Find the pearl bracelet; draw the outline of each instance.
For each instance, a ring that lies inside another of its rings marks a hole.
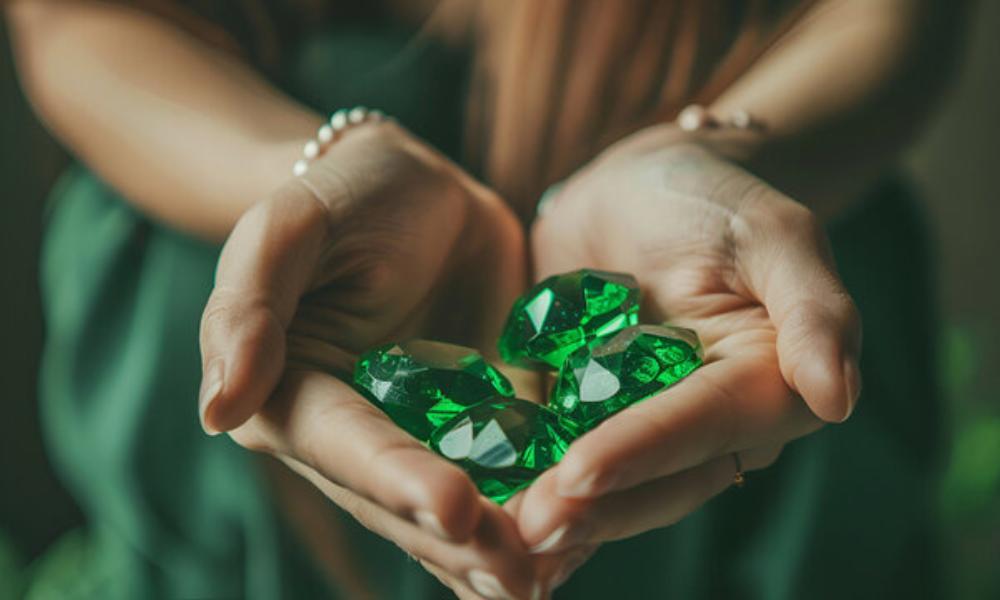
[[[311,163],[320,156],[348,130],[365,123],[382,121],[387,118],[381,111],[368,109],[362,106],[358,106],[351,109],[340,109],[332,114],[328,123],[324,123],[317,131],[316,137],[306,142],[303,148],[303,157],[295,162],[292,169],[293,175],[297,177],[306,173]]]
[[[684,131],[695,131],[703,129],[725,127],[740,129],[758,129],[760,125],[746,110],[740,109],[733,110],[725,119],[720,119],[698,104],[692,104],[681,110],[676,119],[678,126]]]
[[[761,128],[761,123],[752,117],[746,110],[736,109],[723,119],[718,118],[701,105],[691,104],[679,112],[675,121],[680,129],[687,131],[697,131],[706,129],[725,128],[731,128],[744,130]],[[536,207],[536,218],[541,218],[550,207],[550,203],[564,183],[560,182],[549,187],[543,194]]]

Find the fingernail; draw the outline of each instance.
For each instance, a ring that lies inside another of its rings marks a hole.
[[[611,489],[617,479],[617,475],[613,473],[602,474],[600,473],[592,473],[579,478],[572,479],[567,483],[560,480],[558,487],[558,492],[560,496],[568,498],[583,498],[597,496]]]
[[[413,515],[419,526],[441,539],[447,541],[451,541],[451,537],[446,531],[437,515],[429,511],[423,510],[419,510]]]
[[[478,569],[469,570],[468,579],[471,586],[477,593],[491,600],[513,600],[513,597],[494,575]]]
[[[205,370],[199,394],[199,415],[203,428],[208,435],[216,435],[221,433],[206,424],[205,417],[208,409],[220,394],[223,388],[224,380],[224,364],[222,359],[217,357],[210,362]]]
[[[569,524],[564,524],[556,529],[540,542],[532,547],[531,546],[530,552],[534,554],[542,554],[550,551],[557,547],[564,539],[569,528]]]
[[[842,421],[846,421],[852,413],[855,407],[861,392],[862,382],[861,375],[856,360],[849,358],[844,359],[843,371],[847,396],[846,411]]]

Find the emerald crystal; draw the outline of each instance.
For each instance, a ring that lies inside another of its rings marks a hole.
[[[702,364],[701,346],[695,331],[668,326],[641,325],[628,328],[593,348],[582,347],[567,358],[560,371],[550,399],[550,407],[577,422],[588,431],[608,417],[628,406],[651,396],[681,380]]]
[[[483,495],[498,503],[503,503],[518,491],[528,486],[535,478],[562,458],[571,442],[582,433],[577,424],[541,405],[526,400],[498,398],[476,405],[462,412],[434,431],[430,439],[430,446],[434,451],[455,462],[469,474]]]
[[[505,362],[521,366],[546,366],[559,370],[566,356],[578,349],[636,323],[639,306],[639,290],[636,280],[631,275],[585,269],[550,277],[532,288],[515,302],[498,344],[499,353]]]
[[[364,353],[355,365],[354,385],[371,401],[385,412],[400,427],[422,441],[427,441],[434,429],[467,408],[495,396],[514,397],[514,392],[510,382],[475,350],[457,345],[421,340],[381,346]]]

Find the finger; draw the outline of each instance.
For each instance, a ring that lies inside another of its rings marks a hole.
[[[732,456],[724,456],[680,473],[597,498],[585,500],[559,497],[557,477],[548,474],[542,475],[527,491],[517,520],[524,542],[532,546],[532,552],[543,554],[564,552],[569,548],[576,548],[630,537],[646,531],[674,524],[734,483],[738,465]],[[780,445],[740,453],[740,468],[748,471],[767,467],[776,460],[781,450]]]
[[[202,354],[203,378],[199,399],[200,413],[206,432],[226,431],[241,424],[259,409],[277,383],[285,364],[285,332],[316,265],[329,227],[328,214],[303,185],[292,185],[269,201],[255,206],[241,218],[223,249],[218,267],[215,286],[203,314],[200,337]]]
[[[767,342],[758,347],[743,348],[740,353],[705,365],[665,392],[634,405],[610,418],[575,442],[556,468],[559,494],[566,497],[593,497],[671,475],[724,455],[754,447],[780,444],[815,430],[820,423],[802,402],[787,389],[774,363],[773,350]]]
[[[443,539],[467,540],[479,521],[481,510],[480,495],[468,477],[456,466],[434,454],[388,419],[382,412],[365,400],[347,384],[331,376],[313,371],[289,371],[261,413],[242,427],[232,432],[233,438],[245,446],[295,458],[315,469],[325,478],[373,501],[405,519],[412,520]]]
[[[464,587],[489,600],[541,597],[541,589],[534,580],[531,558],[521,542],[515,525],[512,520],[492,503],[484,506],[483,516],[472,537],[464,543],[449,542],[433,536],[375,503],[327,480],[322,474],[295,460],[283,457],[286,464],[317,486],[320,490],[374,533],[392,541],[413,557],[435,566],[443,576],[441,581],[453,589]]]
[[[425,559],[419,559],[420,564],[440,581],[442,585],[451,589],[459,600],[488,600],[476,593],[461,580],[453,576],[441,567],[436,565]]]
[[[519,529],[524,540],[533,554],[537,555],[536,571],[539,581],[546,582],[546,588],[550,593],[567,581],[575,571],[585,563],[597,550],[599,544],[581,543],[560,544],[558,548],[545,548],[547,536],[552,532],[547,530],[544,534],[527,530],[520,524],[522,504],[528,496],[528,491],[534,489],[539,485],[537,480],[533,485],[515,495],[503,505],[503,510],[519,522]],[[537,505],[540,499],[546,503],[550,497],[558,498],[551,489],[547,489],[539,496],[537,490],[532,496],[532,504]],[[530,542],[523,537],[526,530],[532,537]],[[532,524],[539,519],[530,518],[526,520]],[[541,515],[547,509],[543,506]],[[538,521],[544,526],[545,521]]]
[[[841,422],[850,415],[859,395],[861,384],[858,364],[861,336],[860,318],[854,304],[838,276],[825,234],[819,222],[809,210],[790,200],[769,198],[767,210],[750,209],[752,226],[736,237],[741,270],[751,290],[764,304],[778,332],[777,349],[782,372],[789,385],[801,395],[816,415],[826,421]],[[778,195],[768,189],[763,194]]]

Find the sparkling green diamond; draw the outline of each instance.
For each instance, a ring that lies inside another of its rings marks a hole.
[[[463,467],[484,495],[501,504],[559,461],[575,439],[615,413],[680,381],[702,364],[701,345],[694,331],[667,326],[638,325],[639,289],[632,275],[586,269],[547,278],[515,302],[497,346],[503,359],[510,364],[560,369],[547,406],[515,398],[510,382],[473,349],[421,339],[382,346],[365,353],[356,364],[354,385],[403,429],[429,445],[432,450]]]
[[[636,281],[632,275],[584,269],[575,272],[549,277],[531,289],[515,302],[497,346],[504,361],[521,366],[547,366],[558,370],[566,357],[577,349],[594,343],[598,340],[637,323],[639,304],[639,289]]]
[[[696,334],[691,330],[666,326],[640,325],[628,328],[592,348],[583,347],[568,356],[559,373],[550,400],[550,407],[580,424],[585,429],[591,429],[605,419],[628,406],[651,396],[681,380],[702,364],[701,346]]]
[[[467,408],[485,400],[497,397],[514,397],[514,391],[509,381],[473,349],[444,343],[421,340],[379,346],[365,353],[357,362],[354,375],[355,386],[380,408],[399,426],[421,441],[427,441],[433,430]]]
[[[583,432],[576,423],[539,404],[519,399],[497,398],[468,408],[434,431],[430,439],[430,447],[436,452],[458,464],[469,474],[483,495],[498,503],[503,503],[518,491],[526,487],[544,471],[558,462],[563,457],[571,442]]]

